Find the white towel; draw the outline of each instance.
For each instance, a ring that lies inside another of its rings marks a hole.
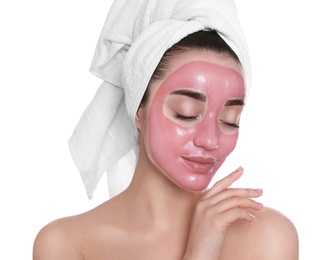
[[[215,29],[219,34],[238,56],[244,70],[247,95],[250,82],[250,65],[246,43],[237,16],[236,6],[232,0],[114,0],[99,39],[90,69],[91,73],[104,80],[92,101],[82,116],[69,141],[70,150],[81,175],[87,191],[88,197],[91,198],[102,175],[108,171],[108,179],[109,193],[111,197],[117,194],[126,188],[131,180],[137,157],[137,132],[134,125],[135,115],[152,74],[166,50],[186,36],[197,31]]]

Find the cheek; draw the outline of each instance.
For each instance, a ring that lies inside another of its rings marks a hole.
[[[191,134],[190,129],[186,129],[179,126],[170,120],[158,111],[150,109],[150,112],[148,126],[148,136],[149,148],[152,158],[156,159],[156,157],[166,159],[175,156],[175,158],[179,154],[183,154],[185,148],[191,139]]]
[[[216,153],[212,154],[220,160],[216,163],[215,172],[219,169],[226,159],[232,152],[235,149],[238,137],[238,134],[230,135],[226,135],[221,133],[219,140],[219,146],[214,152]]]
[[[220,138],[220,144],[219,146],[222,151],[220,152],[224,153],[225,156],[227,156],[233,151],[236,146],[236,145],[238,138],[238,131],[236,134],[228,135],[221,133]]]

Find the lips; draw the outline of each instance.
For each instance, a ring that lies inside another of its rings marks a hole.
[[[183,163],[189,170],[199,173],[208,173],[212,171],[216,162],[217,162],[217,159],[210,157],[206,157],[196,156],[198,157],[192,156],[181,156]]]

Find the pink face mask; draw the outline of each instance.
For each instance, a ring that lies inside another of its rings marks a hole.
[[[193,61],[184,65],[171,74],[160,86],[155,95],[149,108],[148,133],[148,145],[147,152],[150,158],[158,168],[176,184],[186,190],[193,191],[200,191],[206,189],[215,173],[235,147],[238,136],[239,119],[243,107],[244,91],[244,85],[242,77],[238,72],[229,68],[213,63],[198,61]]]

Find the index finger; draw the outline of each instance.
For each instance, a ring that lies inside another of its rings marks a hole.
[[[231,173],[227,176],[218,181],[214,184],[212,188],[210,188],[202,198],[203,199],[207,199],[211,197],[217,193],[222,191],[228,188],[236,181],[241,177],[244,171],[245,170],[241,167],[238,168],[238,169]]]

